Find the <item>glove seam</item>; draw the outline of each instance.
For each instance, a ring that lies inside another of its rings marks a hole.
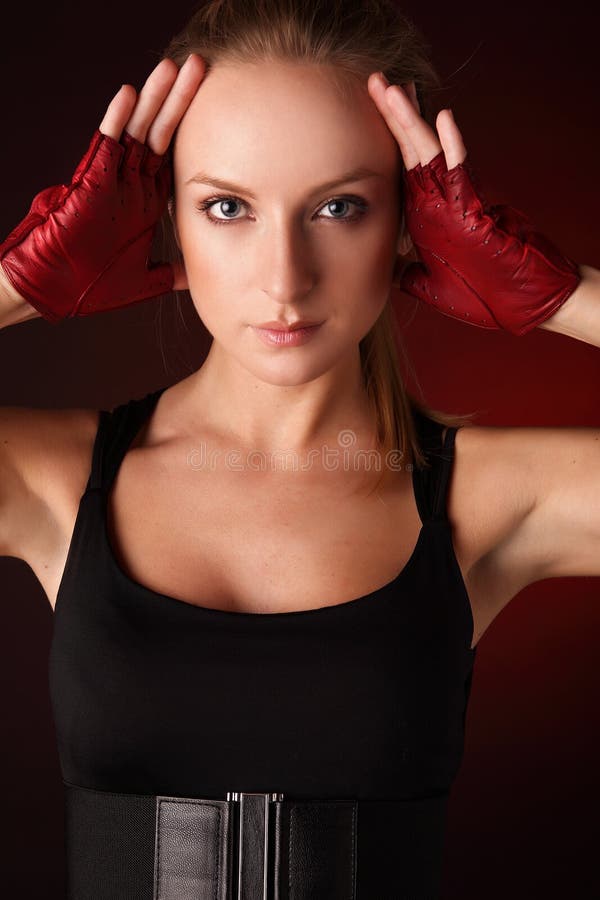
[[[76,317],[79,313],[79,309],[90,292],[104,275],[125,252],[131,246],[136,243],[148,233],[154,231],[154,225],[151,225],[125,243],[96,276],[76,302],[71,313],[69,313],[69,317]],[[150,271],[146,264],[146,273]],[[138,293],[145,288],[141,287]]]

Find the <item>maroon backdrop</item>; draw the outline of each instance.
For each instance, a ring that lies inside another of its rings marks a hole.
[[[530,585],[511,601],[480,641],[468,718],[465,758],[451,798],[444,898],[586,898],[600,895],[595,853],[598,833],[594,814],[600,799],[597,774],[600,614],[600,581],[593,578],[561,578]],[[554,10],[541,0],[480,5],[470,2],[430,5],[411,0],[403,5],[431,41],[435,64],[446,82],[437,107],[451,106],[490,203],[511,203],[527,213],[571,258],[600,268],[600,249],[594,217],[600,207],[597,40],[600,16],[579,0]],[[182,0],[165,4],[106,0],[95,8],[76,3],[21,4],[2,15],[2,158],[3,202],[0,211],[0,240],[23,218],[35,193],[47,186],[68,180],[112,96],[124,81],[139,89],[171,34],[183,24],[192,7]],[[3,802],[2,885],[6,897],[54,899],[64,896],[62,790],[47,685],[48,656],[53,613],[35,576],[22,560],[0,559],[3,704],[0,777]],[[408,375],[410,387],[435,407],[460,412],[479,410],[478,425],[599,425],[600,349],[541,329],[521,339],[462,325],[400,294],[404,340],[418,380]],[[206,347],[203,329],[189,314],[187,338],[175,330],[172,305],[152,300],[133,308],[52,326],[39,319],[0,331],[0,405],[107,407],[174,382],[202,363]],[[164,347],[160,347],[156,326],[164,319]]]

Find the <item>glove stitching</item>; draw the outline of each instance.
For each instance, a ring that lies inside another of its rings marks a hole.
[[[125,243],[109,261],[88,286],[76,303],[69,317],[74,317],[78,315],[78,312],[82,304],[89,293],[103,276],[125,252],[131,246],[139,241],[149,232],[153,232],[154,226],[153,224]],[[143,291],[145,287],[141,287],[134,297]],[[152,271],[146,267],[146,272]]]
[[[19,235],[18,243],[14,243],[8,246],[3,256],[8,252],[21,244],[31,233],[36,228],[46,223],[52,214],[56,212],[59,208],[63,207],[73,191],[74,187],[78,187],[94,161],[101,142],[98,140],[97,145],[93,151],[89,155],[88,163],[85,169],[81,173],[77,181],[72,180],[69,186],[62,184],[51,187],[62,187],[66,192],[60,200],[56,201],[54,206],[49,207],[44,215],[36,212],[30,215],[39,217],[37,222],[32,221],[28,230]],[[107,137],[99,132],[101,138]]]
[[[453,267],[449,262],[441,257],[434,251],[427,248],[429,253],[444,264],[447,265],[451,272],[463,282],[465,286],[481,303],[488,311],[490,315],[500,328],[504,327],[498,320],[492,311],[484,300],[479,294],[465,279],[460,272]]]

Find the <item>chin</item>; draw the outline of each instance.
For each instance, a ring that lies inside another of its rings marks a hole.
[[[331,367],[323,360],[312,360],[302,359],[292,360],[289,356],[286,360],[281,353],[282,358],[274,359],[262,366],[245,366],[259,380],[274,386],[285,387],[293,387],[305,384],[315,380],[328,372]]]

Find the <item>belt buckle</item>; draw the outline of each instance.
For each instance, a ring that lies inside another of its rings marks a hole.
[[[273,804],[284,800],[284,794],[280,792],[258,792],[228,791],[226,799],[237,804],[234,808],[238,816],[234,816],[233,867],[234,882],[233,887],[233,900],[272,900],[273,888],[270,883],[273,868],[271,864],[277,849],[275,845],[278,832],[274,827]]]

